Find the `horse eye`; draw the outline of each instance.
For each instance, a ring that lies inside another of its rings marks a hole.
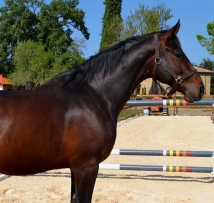
[[[182,56],[182,54],[176,53],[175,52],[175,56],[178,58],[181,58]]]

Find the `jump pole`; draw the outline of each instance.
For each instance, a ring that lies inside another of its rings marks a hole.
[[[187,157],[214,157],[214,151],[200,151],[182,150],[141,150],[123,149],[114,149],[111,151],[111,155],[132,155],[149,156],[170,156]]]
[[[185,166],[165,166],[147,165],[136,165],[118,164],[100,164],[99,167],[99,169],[104,170],[126,170],[145,171],[152,171],[171,172],[184,172],[201,173],[214,173],[214,167],[203,167]]]
[[[9,175],[1,174],[0,175],[0,181],[1,181],[10,177]]]
[[[205,100],[195,101],[194,103],[186,102],[185,100],[181,100],[177,99],[178,100],[129,100],[126,104],[125,106],[212,106],[214,104],[214,100]]]

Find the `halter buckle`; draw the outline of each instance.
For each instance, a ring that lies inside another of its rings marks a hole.
[[[159,58],[155,58],[155,60],[154,60],[157,65],[161,64],[162,61],[161,58],[157,57]]]
[[[183,81],[180,76],[177,76],[177,78],[175,78],[176,83],[181,84]]]

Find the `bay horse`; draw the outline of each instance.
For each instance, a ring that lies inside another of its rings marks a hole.
[[[148,78],[152,78],[173,87],[168,95],[169,97],[174,91],[178,91],[184,94],[184,99],[189,102],[199,101],[202,97],[204,92],[204,85],[199,75],[190,62],[185,54],[182,50],[177,34],[180,27],[180,23],[178,20],[177,24],[167,31],[163,31],[141,36],[129,38],[91,57],[81,64],[52,78],[51,80],[36,88],[31,90],[13,91],[0,91],[0,173],[11,175],[25,175],[38,173],[53,169],[70,168],[71,174],[71,203],[90,203],[100,163],[108,157],[115,143],[116,135],[117,118],[120,112],[132,93],[140,82]]]

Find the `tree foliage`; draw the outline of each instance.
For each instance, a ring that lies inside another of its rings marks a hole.
[[[208,58],[206,59],[202,59],[202,61],[199,66],[203,68],[208,70],[213,71],[213,73],[211,77],[211,84],[210,93],[213,94],[214,94],[214,61],[212,61]]]
[[[16,55],[14,57],[14,64],[16,68],[16,70],[10,75],[10,79],[18,86],[21,86],[27,88],[25,89],[29,89],[33,87],[41,85],[45,80],[49,71],[47,71],[51,68],[52,58],[52,53],[48,51],[45,51],[45,46],[41,44],[42,45],[39,45],[30,40],[25,42],[24,42],[15,48]]]
[[[24,75],[27,68],[30,72],[32,69],[33,80],[31,85],[26,81],[25,86],[39,85],[48,78],[46,69],[50,69],[50,73],[56,73],[58,65],[58,70],[71,68],[72,60],[74,60],[73,64],[77,64],[77,59],[83,60],[81,56],[82,52],[78,42],[71,36],[75,30],[79,30],[87,40],[89,38],[89,34],[88,30],[85,26],[84,17],[84,13],[81,9],[77,8],[79,1],[77,0],[52,0],[49,5],[42,0],[5,0],[5,6],[0,8],[0,72],[6,76],[12,73],[11,77],[17,74],[21,74],[22,69]],[[32,67],[28,66],[24,68],[20,61],[24,60],[24,55],[29,57],[26,64],[30,64]],[[39,69],[38,64],[45,70],[39,70],[42,74],[39,76],[35,76],[35,72]],[[37,63],[32,56],[33,55],[39,58],[40,63]],[[29,52],[24,54],[25,50],[21,51],[21,50],[26,48]],[[30,53],[30,47],[33,47],[31,56]],[[60,64],[64,66],[61,69],[59,66]],[[48,67],[43,67],[48,64]]]
[[[133,12],[131,11],[129,16],[123,21],[123,29],[121,33],[121,39],[124,39],[135,35],[139,35],[146,34],[162,30],[167,29],[170,27],[166,24],[168,20],[174,16],[171,13],[171,9],[167,8],[164,4],[158,4],[154,6],[151,7],[143,5],[144,4],[139,3],[139,8],[137,9]]]
[[[207,30],[208,34],[212,37],[208,38],[207,38],[199,34],[198,33],[197,38],[199,42],[202,46],[203,47],[205,47],[210,54],[214,55],[214,21],[211,21],[213,22],[207,24]]]
[[[14,51],[16,53],[13,58],[15,67],[13,72],[9,76],[10,80],[14,83],[16,87],[21,87],[26,89],[30,89],[42,85],[46,81],[53,77],[55,75],[68,69],[68,67],[72,67],[84,61],[83,57],[73,51],[63,53],[57,57],[55,57],[53,52],[45,50],[45,45],[41,44],[28,40],[15,47]],[[77,46],[73,40],[74,47]]]
[[[104,16],[102,22],[103,22],[102,35],[101,33],[102,39],[101,38],[100,48],[101,50],[110,46],[119,41],[120,37],[122,19],[121,16],[122,0],[105,0],[104,4],[105,6],[105,11]]]
[[[39,42],[46,45],[46,49],[51,49],[55,54],[59,55],[67,51],[73,41],[72,35],[74,31],[72,28],[74,28],[82,32],[85,38],[85,39],[89,39],[89,35],[88,30],[85,26],[85,22],[83,21],[85,13],[80,9],[76,8],[79,2],[78,0],[54,0],[48,5],[44,5],[41,10],[38,16],[39,22],[38,31],[39,29],[38,38]]]
[[[17,46],[18,41],[27,40],[35,37],[37,32],[37,28],[38,20],[36,13],[37,8],[41,7],[44,2],[42,1],[31,1],[27,2],[23,0],[5,0],[5,6],[0,8],[0,71],[4,74],[13,71],[14,66],[13,63],[12,58],[15,53],[14,51],[14,47]]]

